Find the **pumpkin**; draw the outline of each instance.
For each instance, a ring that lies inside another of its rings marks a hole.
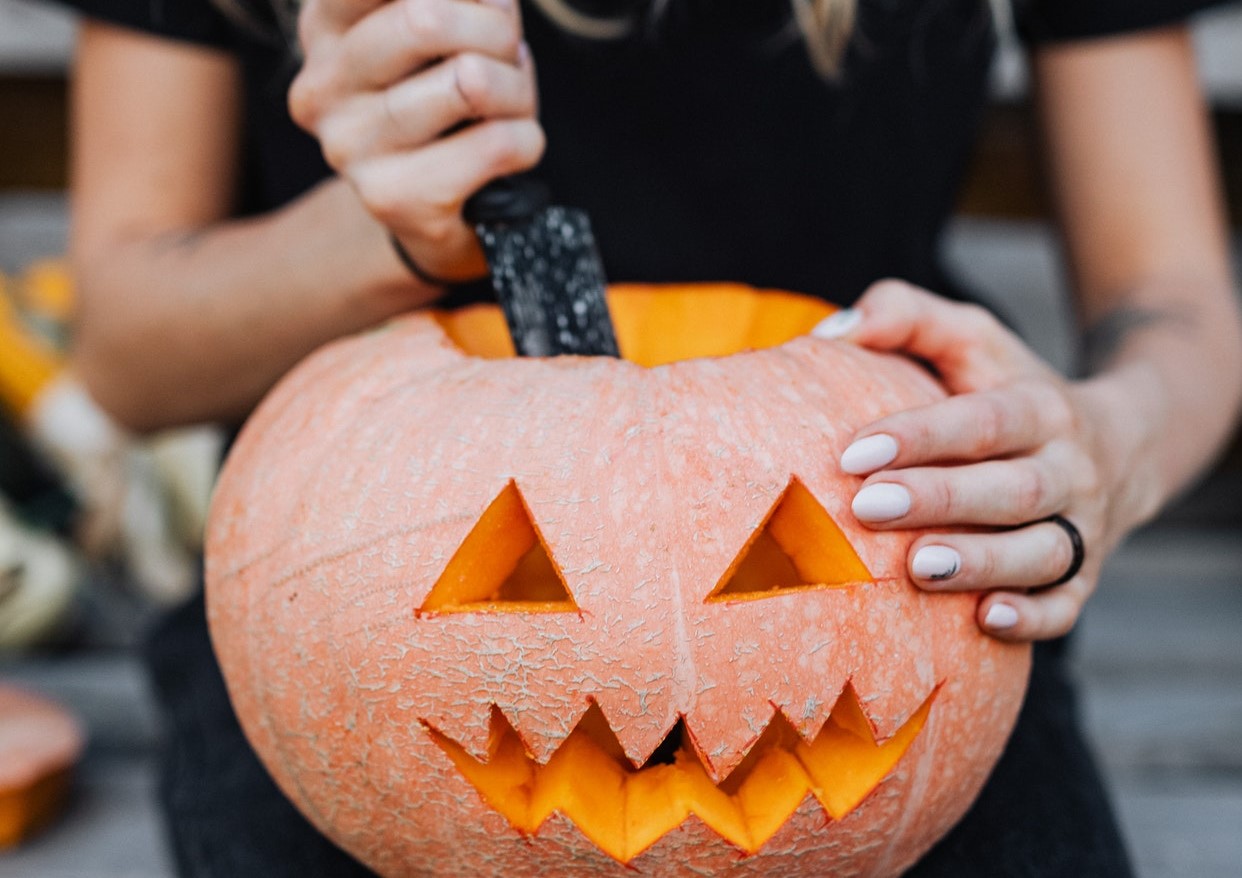
[[[887,413],[943,397],[942,388],[913,362],[804,335],[832,309],[814,299],[723,285],[613,288],[610,302],[625,358],[514,359],[498,309],[414,314],[373,332],[333,343],[294,369],[258,408],[228,460],[214,500],[208,533],[207,598],[212,637],[243,729],[278,784],[319,829],[381,875],[896,875],[964,814],[1004,745],[1024,692],[1030,649],[985,638],[975,626],[976,595],[921,593],[906,577],[905,560],[914,531],[869,532],[848,511],[859,482],[836,464],[854,429]]]
[[[77,720],[62,708],[46,699],[9,686],[0,685],[0,853],[21,843],[52,821],[65,806],[70,788],[72,771],[84,748],[85,736]]]

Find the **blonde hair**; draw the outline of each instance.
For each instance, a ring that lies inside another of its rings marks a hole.
[[[858,0],[790,0],[794,20],[803,37],[812,64],[821,75],[831,77],[837,74],[855,24]],[[569,0],[532,0],[554,22],[568,32],[587,38],[604,40],[620,38],[632,32],[638,23],[638,15],[631,14],[615,17],[592,16],[575,8]],[[272,37],[271,28],[263,23],[244,0],[211,0],[212,4],[224,15],[240,27],[253,34]],[[296,49],[296,21],[300,0],[268,0],[282,36]],[[650,0],[652,6],[651,17],[657,19],[671,0]]]
[[[839,72],[844,55],[855,26],[858,0],[791,0],[794,16],[802,35],[812,64],[821,75],[828,77],[834,76]]]
[[[855,28],[860,0],[789,0],[794,21],[801,34],[812,65],[824,77],[833,79],[840,71],[842,62]],[[615,17],[592,16],[574,7],[570,0],[532,0],[549,18],[568,32],[590,39],[616,39],[631,33],[639,23],[640,14],[633,13]],[[296,34],[297,15],[303,0],[267,0],[278,27],[277,35],[256,16],[245,0],[210,0],[218,10],[241,27],[255,34],[283,37],[293,51],[298,52]],[[1005,0],[988,0],[994,22],[1002,32],[1011,26],[1009,7]],[[657,19],[672,0],[650,0],[649,19]]]
[[[859,0],[790,0],[794,20],[801,34],[812,64],[821,75],[832,78],[837,75],[854,28]],[[630,33],[637,24],[637,14],[611,18],[590,16],[573,7],[568,0],[532,0],[548,17],[568,32],[591,39],[615,39]],[[670,0],[653,0],[652,18],[657,17]]]
[[[211,5],[238,27],[254,36],[269,39],[282,39],[292,48],[297,49],[297,17],[303,0],[268,0],[265,4],[271,11],[271,15],[275,22],[275,29],[254,12],[250,5],[242,0],[210,0]]]

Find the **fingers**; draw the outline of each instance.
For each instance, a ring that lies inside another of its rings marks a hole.
[[[1074,416],[1071,406],[1056,384],[1045,381],[1021,381],[999,390],[957,396],[929,405],[900,412],[870,424],[860,432],[842,455],[841,466],[846,473],[861,475],[886,467],[901,467],[937,462],[975,461],[1033,450],[1057,436],[1071,432]]]
[[[917,585],[931,591],[970,591],[1001,588],[1037,588],[1056,581],[1065,574],[1074,558],[1073,547],[1063,529],[1050,522],[1041,522],[1012,530],[990,533],[926,535],[912,545],[908,558],[908,570]]]
[[[512,11],[481,3],[455,0],[400,0],[383,6],[347,32],[340,46],[339,63],[344,86],[360,89],[381,89],[438,59],[464,52],[472,52],[516,65],[522,37],[519,20]]]
[[[906,562],[913,581],[924,590],[981,591],[977,622],[985,632],[1004,640],[1026,641],[1058,637],[1073,627],[1099,570],[1079,571],[1064,584],[1043,589],[1068,574],[1075,548],[1065,530],[1052,523],[1025,524],[1058,513],[1074,518],[1088,548],[1103,552],[1104,510],[1099,469],[1083,437],[1082,421],[1089,413],[1074,401],[1064,381],[984,308],[948,301],[896,280],[874,284],[851,310],[835,313],[811,334],[920,358],[934,369],[952,395],[947,400],[888,416],[861,429],[839,461],[843,472],[869,476],[852,501],[856,519],[874,529],[959,526],[1014,528],[1001,531],[927,535],[914,542]]]
[[[531,118],[482,122],[435,141],[421,150],[386,154],[359,164],[354,174],[354,183],[369,211],[398,235],[412,234],[433,245],[447,244],[449,235],[471,234],[460,220],[460,208],[466,199],[490,180],[528,169],[538,163],[544,148],[543,129]]]
[[[304,0],[299,22],[304,35],[314,39],[325,33],[342,32],[371,12],[390,1],[388,0]]]
[[[424,73],[406,80],[385,91],[362,96],[321,125],[320,138],[327,162],[336,169],[372,156],[420,147],[463,122],[485,118],[492,119],[534,117],[536,101],[534,81],[527,68],[517,68],[483,55],[464,53],[444,61]]]
[[[1096,572],[1080,572],[1063,584],[1041,590],[1066,574],[1074,560],[1074,547],[1063,528],[1050,522],[1042,522],[1009,531],[983,534],[945,534],[924,536],[915,542],[908,557],[908,570],[916,585],[927,591],[987,591],[978,606],[977,621],[983,631],[1009,641],[1042,640],[1062,636],[1073,627],[1091,590]]]
[[[982,599],[977,611],[977,621],[982,629],[993,636],[1007,641],[1022,642],[1052,639],[1067,634],[1074,626],[1090,592],[1090,578],[1081,575],[1066,583],[1048,591],[1029,594],[995,590]]]
[[[517,0],[306,0],[299,21],[306,59],[289,93],[289,110],[295,121],[318,138],[328,164],[351,184],[369,213],[399,241],[403,254],[427,276],[459,280],[478,276],[484,265],[477,238],[460,217],[462,203],[491,179],[530,169],[543,154],[543,133],[538,123],[534,67],[523,41]]]
[[[464,54],[481,56],[531,71],[523,56],[520,21],[512,8],[499,8],[496,0],[487,4],[460,0],[399,0],[384,4],[341,33],[307,39],[307,60],[290,88],[289,101],[290,114],[299,125],[316,133],[326,117],[341,112],[341,107],[378,94],[397,85],[407,77],[446,58]],[[309,8],[303,15],[303,21],[312,16]]]
[[[951,525],[1013,526],[1066,510],[1073,499],[1090,490],[1089,467],[1067,443],[1051,443],[1032,455],[1006,460],[991,460],[962,466],[917,467],[879,472],[868,479],[856,494],[851,506],[856,518],[874,529],[886,529]]]
[[[872,285],[853,308],[830,317],[811,333],[817,337],[842,338],[871,349],[899,352],[925,360],[934,367],[948,388],[955,393],[988,389],[1026,375],[1047,373],[1047,368],[1029,348],[985,309],[977,305],[954,302],[898,280],[885,280]]]

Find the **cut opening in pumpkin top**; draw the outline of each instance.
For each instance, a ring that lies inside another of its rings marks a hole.
[[[608,301],[622,355],[626,359],[647,368],[695,358],[726,356],[744,351],[775,347],[806,333],[837,309],[822,300],[781,291],[757,290],[740,284],[696,284],[692,285],[619,285],[608,288]],[[488,359],[514,358],[515,352],[502,312],[496,305],[478,305],[451,312],[436,312],[436,318],[451,341],[467,354]]]

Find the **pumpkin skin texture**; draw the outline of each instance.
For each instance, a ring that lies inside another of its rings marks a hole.
[[[1025,690],[1031,650],[982,636],[975,622],[976,595],[922,593],[904,572],[913,531],[870,532],[855,521],[848,506],[861,481],[836,465],[854,430],[883,415],[944,397],[934,379],[904,359],[802,335],[831,310],[814,299],[719,285],[617,288],[609,294],[625,361],[603,358],[514,359],[496,309],[406,316],[377,331],[328,344],[285,377],[248,422],[226,465],[213,504],[207,540],[207,601],[213,641],[242,727],[279,786],[323,833],[383,876],[730,875],[898,875],[964,814],[1004,746]]]

